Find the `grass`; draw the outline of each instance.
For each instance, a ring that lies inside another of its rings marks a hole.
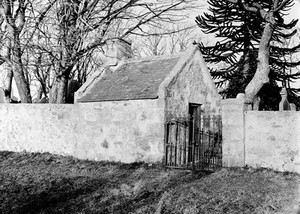
[[[186,214],[201,213],[297,213],[300,196],[299,188],[300,176],[292,173],[280,173],[265,169],[227,168],[211,174],[177,170],[170,170],[159,164],[136,163],[128,164],[80,160],[70,157],[65,157],[44,153],[26,153],[0,152],[0,213],[117,213],[168,213],[173,214],[182,213]]]

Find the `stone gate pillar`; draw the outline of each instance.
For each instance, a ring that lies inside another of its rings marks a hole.
[[[245,167],[245,145],[244,141],[245,137],[245,107],[246,109],[245,103],[244,94],[238,94],[237,98],[233,99],[228,99],[222,100],[222,127],[223,143],[222,147],[223,159],[223,163],[222,163],[224,167]]]

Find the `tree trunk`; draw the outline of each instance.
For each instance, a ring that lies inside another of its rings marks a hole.
[[[14,58],[13,61],[15,60],[18,62],[14,62],[13,65],[13,75],[14,75],[17,87],[20,97],[22,103],[30,103],[32,102],[32,98],[31,98],[29,85],[25,78],[21,60],[22,59],[18,56],[14,57],[12,58]]]
[[[4,85],[5,95],[5,99],[7,103],[10,103],[11,99],[12,86],[13,76],[13,70],[11,64],[11,42],[8,38],[6,45],[5,57],[7,60],[7,62],[5,62],[3,68],[4,68],[5,76]]]
[[[244,62],[242,70],[243,80],[244,81],[246,80],[250,73],[250,56],[249,58],[250,52],[249,54],[250,50],[248,48],[247,51],[244,52]]]
[[[49,103],[59,103],[61,104],[66,103],[66,96],[67,92],[68,78],[67,78],[64,76],[59,76],[61,77],[56,77],[55,82],[54,82],[50,91],[50,98]]]
[[[13,72],[15,79],[17,87],[20,97],[22,103],[32,103],[32,99],[30,93],[30,89],[28,83],[27,83],[25,78],[23,74],[23,70],[20,65],[15,65],[14,68],[14,72]]]
[[[18,30],[11,27],[11,33],[13,36],[11,43],[12,52],[11,54],[13,75],[15,79],[17,87],[21,100],[22,103],[32,103],[32,99],[31,97],[29,84],[26,80],[23,67],[22,60],[22,54],[20,44],[19,34]]]
[[[7,65],[5,69],[6,70],[6,74],[4,86],[4,90],[6,91],[5,96],[6,96],[5,99],[10,102],[12,89],[13,73],[13,71],[10,65]]]
[[[42,98],[42,94],[43,94],[41,86],[40,86],[37,93],[37,101],[38,101]]]
[[[5,18],[7,25],[7,30],[9,41],[10,46],[7,47],[11,48],[8,50],[12,52],[10,53],[11,63],[11,67],[13,71],[13,75],[15,79],[17,87],[21,100],[21,102],[26,103],[31,103],[32,101],[29,84],[25,77],[24,69],[22,61],[22,52],[20,39],[20,35],[24,26],[25,22],[25,9],[26,5],[25,5],[24,1],[16,1],[16,4],[18,8],[14,15],[14,5],[15,1],[6,1],[2,1],[1,5],[3,10],[1,15]]]
[[[261,40],[260,39],[258,58],[258,62],[257,69],[254,76],[250,82],[247,86],[245,90],[245,99],[246,103],[252,103],[255,98],[262,87],[265,83],[269,82],[269,78],[268,76],[270,71],[269,56],[270,47],[270,43],[274,30],[274,24],[270,21],[266,23]]]

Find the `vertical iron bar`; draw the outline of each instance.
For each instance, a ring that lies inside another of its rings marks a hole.
[[[189,118],[189,128],[188,143],[188,164],[189,166],[192,161],[192,146],[193,132],[192,119],[192,115],[190,115]]]
[[[200,150],[201,143],[200,145],[201,135],[201,109],[199,106],[197,110],[198,110],[197,124],[198,124],[197,127],[198,130],[197,135],[197,164],[199,170],[201,163],[200,153],[201,149]]]
[[[188,127],[188,122],[186,121],[184,121],[184,131],[183,146],[183,165],[185,165],[187,163],[186,158],[186,131]]]
[[[195,116],[193,115],[192,121],[193,125],[192,140],[192,169],[195,170]]]
[[[222,117],[220,114],[219,119],[220,117],[219,122],[219,139],[220,153],[220,157],[219,161],[220,161],[219,165],[221,168],[222,164],[223,152],[222,146],[223,148],[223,140],[222,125]]]
[[[178,141],[177,143],[178,139],[178,122],[176,119],[175,124],[175,139],[174,154],[175,152],[174,157],[174,163],[176,167],[177,165],[177,145]]]
[[[181,132],[182,122],[180,119],[179,123],[178,138],[178,163],[177,161],[178,166],[181,166],[182,165],[181,160],[181,151],[182,153],[181,146]]]
[[[167,167],[168,165],[168,142],[169,138],[168,125],[169,127],[168,120],[165,125],[165,157],[166,155],[165,159],[165,163]]]
[[[208,163],[208,171],[210,168],[210,163],[211,153],[212,145],[211,147],[212,141],[211,137],[212,129],[211,131],[212,125],[212,119],[210,115],[209,116],[208,120],[209,128],[208,136],[209,140],[209,146],[208,161],[207,159]]]
[[[199,166],[202,170],[203,166],[203,159],[202,155],[203,149],[202,142],[203,138],[202,125],[202,116],[200,111],[199,124]]]
[[[179,123],[178,138],[178,165],[180,166],[182,165],[181,160],[182,153],[180,152],[182,152],[182,148],[181,145],[182,147],[181,140],[182,142],[181,137],[182,137],[181,134],[182,125],[182,121],[180,119]]]
[[[212,160],[212,168],[214,169],[216,164],[215,163],[215,150],[216,144],[215,140],[216,138],[215,125],[216,119],[214,114],[212,119],[213,125],[213,130],[212,134],[213,140],[212,144],[213,142],[212,153],[212,158],[211,156]]]
[[[170,148],[170,166],[173,166],[173,160],[172,162],[173,158],[172,156],[173,156],[173,124],[171,120],[171,124],[172,126],[170,126],[170,133],[171,133],[169,146]]]
[[[199,111],[198,113],[199,109],[197,107],[197,112],[196,116],[197,115],[196,119],[195,123],[196,121],[196,133],[197,135],[196,134],[195,145],[195,159],[196,167],[198,170],[199,160]]]

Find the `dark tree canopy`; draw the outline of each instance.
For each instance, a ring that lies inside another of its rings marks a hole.
[[[235,97],[239,93],[243,93],[246,87],[253,77],[257,67],[257,58],[260,39],[264,29],[265,21],[257,14],[241,9],[240,5],[227,1],[213,0],[209,0],[209,13],[205,13],[201,16],[196,17],[196,22],[205,34],[214,34],[218,41],[214,46],[205,46],[201,42],[199,45],[206,61],[209,63],[212,76],[216,79],[217,86],[223,89],[219,91],[224,98],[230,98]],[[300,65],[300,61],[288,61],[291,59],[290,55],[300,50],[300,44],[294,47],[287,47],[283,44],[295,35],[296,30],[293,30],[298,20],[293,20],[287,24],[283,23],[284,12],[288,11],[292,6],[292,0],[290,0],[276,15],[277,23],[279,23],[276,27],[272,37],[270,49],[270,83],[261,89],[259,95],[268,110],[271,104],[267,102],[277,103],[280,101],[279,90],[276,81],[283,82],[284,86],[288,87],[291,95],[293,95],[300,89],[289,88],[289,82],[300,77],[300,73],[292,74],[289,71],[296,66]],[[272,0],[260,0],[256,1],[265,8],[270,9],[272,4]]]

